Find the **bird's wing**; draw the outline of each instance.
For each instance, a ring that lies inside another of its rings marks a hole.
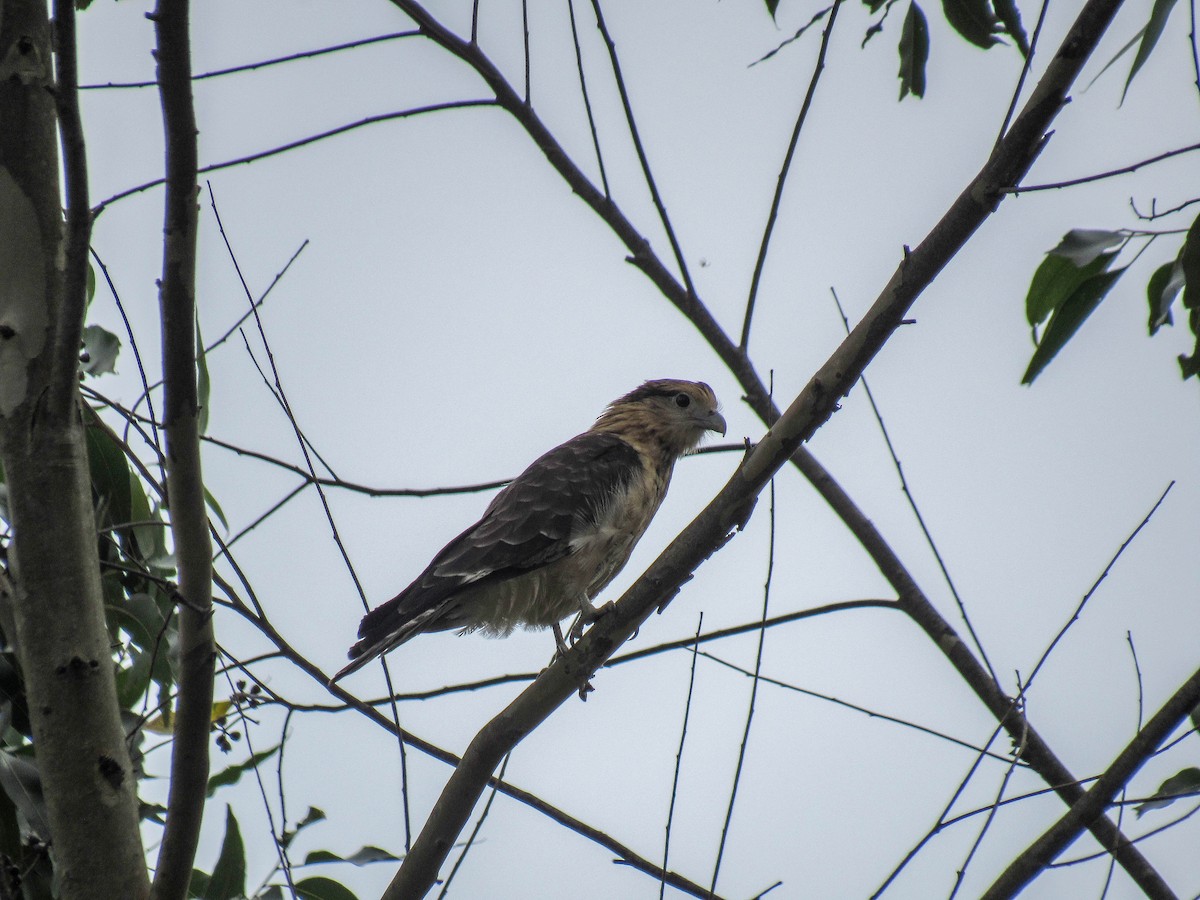
[[[403,592],[365,615],[359,629],[360,640],[350,651],[355,662],[343,675],[423,630],[438,630],[438,619],[446,613],[456,592],[465,587],[501,581],[538,569],[575,551],[572,540],[593,525],[615,498],[630,485],[642,464],[635,448],[614,434],[586,432],[542,455],[493,499],[480,521],[455,538],[437,554],[423,573]]]

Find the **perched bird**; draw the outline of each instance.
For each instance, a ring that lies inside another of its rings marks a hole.
[[[358,633],[360,640],[349,649],[350,663],[331,680],[336,681],[420,633],[456,629],[505,637],[516,627],[553,627],[559,653],[567,649],[558,623],[573,612],[579,614],[570,633],[574,639],[600,614],[591,602],[625,564],[663,500],[677,459],[695,448],[706,431],[725,433],[726,424],[708,384],[676,380],[656,380],[647,382],[609,405],[590,429],[544,454],[495,496],[480,520],[445,546],[410,586],[363,617]]]

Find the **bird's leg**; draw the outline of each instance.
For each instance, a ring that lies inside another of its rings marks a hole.
[[[564,656],[569,648],[565,640],[559,623],[556,622],[552,624],[552,629],[556,644],[556,650],[555,657]]]
[[[579,602],[580,611],[573,623],[569,633],[569,637],[572,644],[581,639],[585,626],[592,624],[616,607],[612,600],[599,607],[594,606],[586,595],[581,595]]]

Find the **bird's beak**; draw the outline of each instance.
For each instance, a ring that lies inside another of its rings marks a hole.
[[[721,436],[725,436],[727,428],[726,422],[723,416],[718,412],[714,411],[707,417],[703,419],[701,423],[706,431],[718,432]]]

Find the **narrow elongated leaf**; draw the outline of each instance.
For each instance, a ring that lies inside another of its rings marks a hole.
[[[1184,303],[1187,308],[1192,309],[1200,308],[1200,215],[1193,222],[1189,229],[1179,256],[1179,261],[1185,285]]]
[[[311,865],[319,863],[334,863],[341,862],[350,863],[356,866],[362,866],[380,862],[397,862],[400,858],[389,852],[377,847],[368,845],[361,848],[353,854],[347,857],[343,857],[326,850],[318,850],[310,852],[305,859],[305,865]]]
[[[201,334],[198,310],[195,316],[195,332],[197,371],[198,415],[198,429],[201,436],[206,433],[209,415],[209,405],[211,386],[210,376],[207,365],[205,348]]]
[[[764,0],[768,12],[774,20],[776,13],[779,2],[779,0]]]
[[[236,783],[245,772],[253,770],[264,761],[272,756],[281,748],[278,744],[265,750],[254,753],[244,762],[230,766],[209,778],[206,791],[206,797],[212,797],[218,788]]]
[[[219,857],[211,876],[207,891],[204,895],[205,900],[235,900],[245,896],[245,886],[246,870],[244,847],[238,824],[231,807],[227,805],[226,829]]]
[[[304,879],[295,884],[297,897],[301,900],[357,900],[356,895],[343,885],[328,878],[318,876]]]
[[[1109,272],[1103,272],[1087,279],[1079,285],[1071,295],[1054,313],[1022,379],[1022,384],[1031,384],[1039,374],[1066,344],[1084,322],[1098,306],[1126,269],[1122,268]]]
[[[187,895],[190,900],[203,900],[208,896],[208,892],[210,881],[210,876],[206,873],[197,869],[193,869]]]
[[[1132,81],[1153,51],[1165,27],[1167,21],[1176,3],[1176,0],[1154,0],[1149,20],[1143,31],[1139,45],[1122,93],[1122,103]]]
[[[106,429],[97,425],[90,425],[86,430],[86,441],[92,486],[97,495],[107,506],[107,512],[103,520],[106,525],[118,524],[123,525],[132,521],[131,472],[123,450]]]
[[[926,86],[926,67],[929,51],[929,36],[927,20],[923,12],[916,2],[911,2],[905,18],[898,47],[900,58],[899,76],[901,83],[899,100],[903,100],[909,93],[918,98],[924,97]]]
[[[1145,802],[1134,807],[1139,818],[1148,811],[1169,806],[1182,795],[1192,795],[1200,791],[1200,768],[1189,767],[1182,770],[1164,781],[1152,797]]]
[[[1028,57],[1030,50],[1029,42],[1023,26],[1019,10],[1014,0],[993,0],[996,13],[1005,30],[1017,45],[1023,57]]]
[[[1147,297],[1149,305],[1149,333],[1152,337],[1161,326],[1172,324],[1171,306],[1185,283],[1180,260],[1176,260],[1162,265],[1152,274],[1147,286]]]
[[[1082,267],[1078,266],[1068,258],[1051,253],[1047,255],[1034,274],[1026,299],[1027,322],[1035,328],[1052,315],[1075,291],[1084,281],[1106,270],[1117,254],[1102,254]]]
[[[282,841],[284,847],[287,848],[298,833],[309,826],[326,819],[326,814],[319,808],[310,806],[304,818],[291,830],[285,829]]]
[[[942,0],[944,14],[947,20],[956,31],[972,44],[986,49],[999,42],[996,33],[998,20],[987,0]]]
[[[221,507],[209,490],[205,486],[204,494],[207,505],[217,518],[227,533],[229,526],[225,516]]]
[[[1065,235],[1061,242],[1048,253],[1063,257],[1080,267],[1085,266],[1108,250],[1126,241],[1126,235],[1119,231],[1092,229],[1073,229]]]

